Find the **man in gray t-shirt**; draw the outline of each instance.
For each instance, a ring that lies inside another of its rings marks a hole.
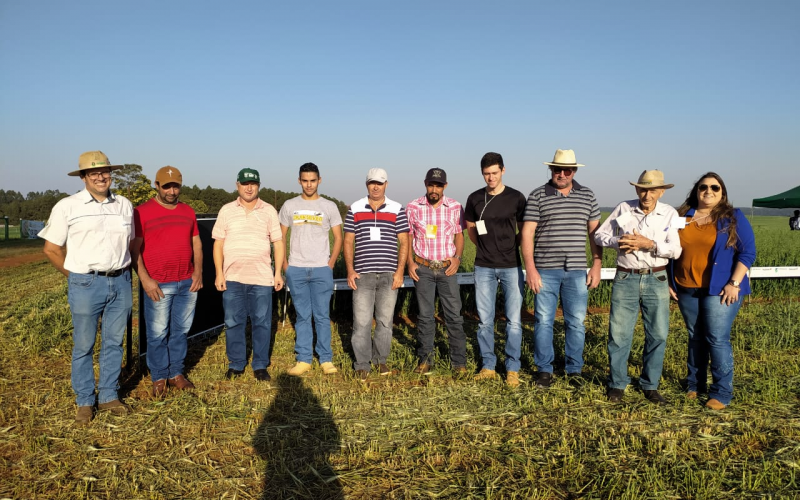
[[[284,261],[283,266],[296,313],[296,365],[286,373],[298,376],[310,370],[314,351],[312,347],[313,333],[311,322],[313,316],[317,334],[316,351],[324,374],[335,374],[337,370],[332,362],[331,339],[331,328],[329,314],[331,296],[333,292],[333,279],[332,270],[342,248],[342,219],[337,207],[332,201],[319,197],[318,188],[321,181],[318,168],[314,163],[306,163],[300,167],[298,181],[302,189],[301,195],[286,201],[281,208],[279,218],[284,241],[288,241],[286,232],[292,227],[291,238],[288,247],[288,263]],[[330,248],[329,233],[333,234],[333,249]]]

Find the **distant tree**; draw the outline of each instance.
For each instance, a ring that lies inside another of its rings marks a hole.
[[[220,188],[214,188],[208,186],[200,191],[196,199],[202,200],[208,207],[208,213],[217,213],[223,205],[236,199],[238,195],[237,191],[229,192]]]
[[[142,173],[142,166],[134,164],[125,164],[123,168],[113,172],[112,176],[115,187],[111,190],[116,194],[120,194],[129,199],[134,206],[138,206],[147,201],[155,196],[156,191],[148,177]]]
[[[206,203],[201,200],[184,199],[182,196],[181,201],[182,201],[190,206],[196,213],[200,214],[209,213],[209,208]]]

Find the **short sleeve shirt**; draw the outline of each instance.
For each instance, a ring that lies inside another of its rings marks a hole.
[[[353,203],[347,213],[344,226],[345,233],[355,233],[355,245],[354,268],[357,273],[373,272],[371,273],[396,272],[398,264],[398,234],[410,232],[405,211],[402,205],[387,198],[377,211],[373,211],[369,203],[369,199],[365,197]]]
[[[223,240],[223,272],[226,280],[253,285],[274,286],[274,274],[272,266],[270,243],[283,240],[277,212],[273,206],[259,199],[253,209],[248,212],[238,199],[225,205],[221,208],[211,236],[216,240]]]
[[[108,272],[125,268],[131,265],[129,245],[135,234],[133,222],[133,207],[129,200],[122,196],[111,193],[104,202],[99,202],[85,189],[77,193],[61,200],[55,205],[45,228],[39,232],[38,236],[58,246],[66,246],[67,251],[64,266],[70,273],[88,273],[92,271]]]
[[[134,209],[134,219],[137,237],[144,238],[141,249],[142,259],[148,274],[159,283],[177,282],[191,278],[194,271],[192,238],[199,235],[195,212],[189,205],[180,202],[171,209],[166,208],[153,199]]]
[[[524,194],[506,185],[504,189],[499,195],[488,195],[485,188],[480,189],[474,192],[468,197],[465,209],[465,217],[468,222],[476,223],[483,219],[488,233],[477,236],[478,241],[476,252],[475,265],[483,267],[496,268],[509,268],[521,266],[521,261],[517,236],[518,228],[522,221],[525,207],[525,199]]]
[[[428,260],[437,260],[441,261],[449,259],[455,255],[456,248],[454,242],[454,236],[465,228],[463,209],[459,202],[451,198],[443,196],[440,204],[436,209],[428,202],[427,197],[423,196],[410,202],[405,208],[412,237],[412,243],[414,254]]]
[[[331,228],[342,224],[341,216],[336,205],[331,201],[321,197],[313,200],[306,200],[299,196],[285,202],[280,211],[280,225],[291,228],[290,246],[288,262],[290,266],[303,267],[320,267],[327,266],[330,258],[330,244],[329,233]]]
[[[586,244],[588,231],[587,226],[589,221],[601,219],[599,206],[592,190],[574,181],[569,196],[564,196],[550,182],[533,190],[528,197],[525,209],[524,221],[537,222],[534,240],[534,261],[537,269],[585,270],[587,266]]]

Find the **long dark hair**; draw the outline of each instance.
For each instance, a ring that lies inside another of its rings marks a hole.
[[[735,245],[738,239],[736,228],[736,219],[734,215],[734,208],[729,201],[726,186],[724,182],[720,176],[714,172],[707,172],[700,177],[695,183],[684,202],[678,209],[678,213],[683,217],[689,209],[697,209],[699,204],[698,197],[699,186],[705,178],[713,178],[717,180],[721,187],[721,201],[710,211],[710,216],[712,223],[716,225],[720,218],[726,222],[722,229],[723,232],[727,232],[728,236],[726,246],[731,247]]]

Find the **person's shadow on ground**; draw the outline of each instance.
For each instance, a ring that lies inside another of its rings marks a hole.
[[[302,378],[281,373],[277,378],[278,392],[275,399],[265,413],[252,441],[255,450],[265,462],[264,487],[261,496],[262,500],[297,498],[332,499],[344,499],[341,482],[329,462],[329,455],[340,452],[340,434],[329,411],[323,408],[311,390],[304,385]]]

